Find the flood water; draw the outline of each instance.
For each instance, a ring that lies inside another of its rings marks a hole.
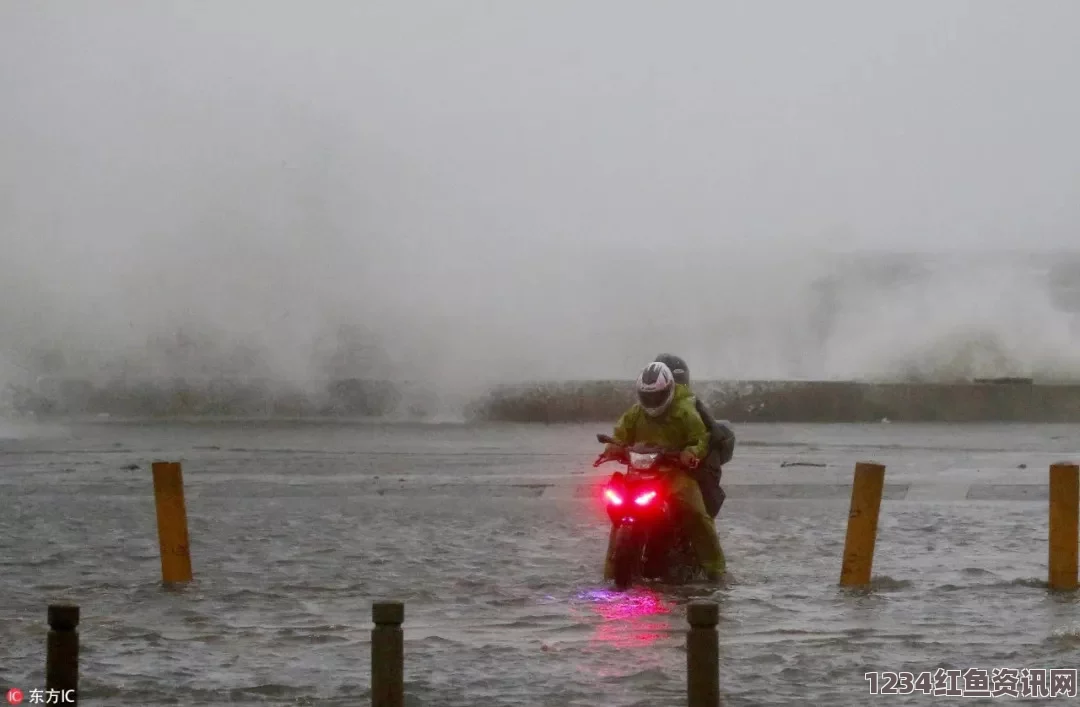
[[[506,486],[505,475],[565,478],[567,483],[587,483],[605,474],[592,469],[596,427],[331,424],[85,423],[50,427],[0,426],[0,688],[43,689],[46,605],[65,599],[81,605],[81,697],[86,705],[358,705],[368,701],[371,601],[384,598],[404,600],[407,704],[445,707],[685,705],[685,603],[704,596],[720,602],[720,670],[724,705],[947,704],[946,696],[871,696],[866,672],[1012,668],[1075,669],[1080,663],[1080,602],[1047,592],[1047,501],[884,502],[882,510],[872,592],[847,592],[837,589],[848,499],[738,498],[733,490],[717,522],[731,577],[721,587],[649,587],[618,594],[600,579],[608,521],[592,500],[548,497],[539,486]],[[822,426],[744,425],[730,473],[734,482],[757,467],[781,472],[775,456],[799,448],[843,467],[870,456],[894,468],[927,474],[968,465],[971,459],[1014,469],[1022,456],[1035,466],[1055,457],[1080,458],[1080,431],[1061,426]],[[161,587],[150,462],[183,461],[195,582],[179,591]],[[814,470],[791,468],[806,481]]]

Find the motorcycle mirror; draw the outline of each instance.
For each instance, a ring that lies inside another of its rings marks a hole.
[[[603,444],[609,444],[614,442],[613,438],[606,434],[599,433],[595,436],[599,442]]]

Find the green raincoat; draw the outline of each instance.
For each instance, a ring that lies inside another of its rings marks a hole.
[[[693,395],[686,386],[677,383],[673,402],[664,414],[656,418],[649,417],[638,402],[620,417],[615,426],[613,437],[622,444],[629,445],[640,443],[657,445],[680,450],[690,450],[700,461],[707,455],[709,444],[709,432],[696,409]]]

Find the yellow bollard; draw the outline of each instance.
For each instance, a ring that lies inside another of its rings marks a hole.
[[[152,467],[162,571],[162,579],[165,584],[188,582],[192,580],[192,571],[181,465],[175,462],[153,462]]]
[[[371,707],[404,707],[404,657],[402,624],[404,617],[404,603],[397,601],[382,601],[373,603],[372,616],[374,627],[371,633]]]
[[[690,626],[687,635],[687,703],[689,707],[717,707],[720,703],[719,676],[719,646],[717,628],[719,617],[719,607],[715,602],[703,601],[694,601],[687,606],[687,620]]]
[[[1080,468],[1077,464],[1062,462],[1050,466],[1049,474],[1049,588],[1053,590],[1075,590],[1078,586],[1078,508],[1080,504]]]
[[[855,468],[840,582],[841,586],[864,586],[870,584],[880,506],[883,492],[885,466],[871,462],[858,462]]]

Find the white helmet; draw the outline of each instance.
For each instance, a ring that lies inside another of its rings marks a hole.
[[[636,386],[638,400],[647,415],[651,417],[658,417],[667,411],[673,400],[675,392],[675,382],[673,373],[667,365],[661,362],[652,362],[644,368],[637,379]]]

